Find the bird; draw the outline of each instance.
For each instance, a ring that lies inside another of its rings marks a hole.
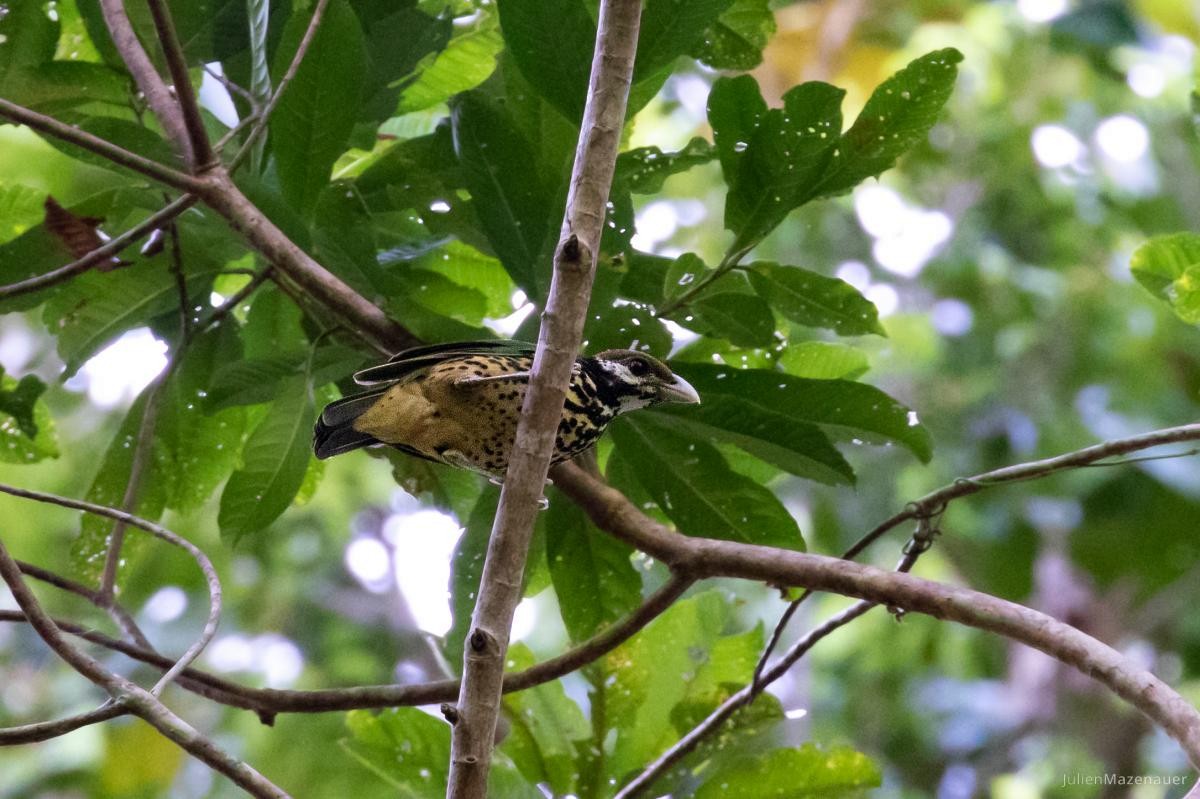
[[[356,372],[353,380],[368,389],[328,404],[315,422],[313,445],[316,458],[323,459],[365,447],[387,445],[419,458],[471,470],[500,483],[506,471],[533,363],[534,345],[525,342],[494,340],[441,344],[404,350],[386,362]],[[658,359],[636,350],[615,349],[576,358],[555,443],[551,464],[569,460],[594,446],[612,419],[622,413],[664,403],[700,403],[697,390]]]

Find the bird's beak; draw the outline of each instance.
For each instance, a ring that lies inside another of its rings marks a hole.
[[[673,383],[662,385],[659,390],[659,401],[689,404],[698,404],[702,401],[695,388],[681,377],[675,375]]]

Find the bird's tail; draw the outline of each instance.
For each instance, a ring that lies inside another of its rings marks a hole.
[[[317,459],[323,459],[364,447],[381,443],[377,438],[353,428],[354,421],[370,408],[386,389],[351,396],[334,402],[328,405],[317,419],[314,429],[313,448]]]

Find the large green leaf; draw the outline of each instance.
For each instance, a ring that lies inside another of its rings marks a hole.
[[[677,58],[697,46],[705,32],[731,4],[732,0],[647,0],[644,5],[639,34],[634,76],[635,83],[655,74],[672,63]]]
[[[583,112],[596,33],[595,24],[582,0],[499,0],[498,4],[501,25],[506,45],[523,76],[536,91],[560,112],[577,125]]]
[[[5,99],[52,116],[61,116],[67,111],[89,103],[105,103],[117,106],[128,106],[128,78],[103,65],[70,61],[54,61],[49,63],[9,71]],[[97,156],[95,163],[102,163]]]
[[[686,534],[803,550],[804,542],[796,522],[779,500],[769,489],[731,470],[722,455],[711,445],[680,432],[675,424],[660,415],[642,413],[621,418],[611,427],[618,455],[631,466],[639,481],[662,510]]]
[[[868,789],[880,787],[882,776],[879,769],[867,756],[845,747],[819,748],[811,743],[795,749],[778,749],[761,755],[747,756],[714,773],[695,794],[696,799],[757,799],[768,796],[783,799],[850,799],[867,796]]]
[[[560,680],[504,696],[503,707],[511,726],[509,735],[503,743],[501,751],[511,757],[516,766],[530,782],[548,784],[557,795],[573,793],[575,782],[577,743],[590,737],[591,729],[579,706],[567,696]],[[533,654],[524,644],[512,644],[507,653],[507,671],[527,670],[536,663]]]
[[[557,492],[552,493],[548,510],[544,513],[546,556],[564,624],[573,641],[582,641],[635,609],[641,601],[641,578],[630,561],[632,550],[629,546],[597,531],[579,507]]]
[[[788,319],[806,326],[829,328],[841,335],[886,334],[879,322],[877,308],[851,285],[841,280],[796,267],[784,266],[769,262],[757,262],[749,266],[748,276],[757,293]]]
[[[758,66],[762,60],[762,51],[776,28],[774,15],[769,0],[735,0],[704,33],[699,43],[690,50],[691,55],[710,67],[721,70],[746,71]]]
[[[43,221],[45,193],[33,188],[17,184],[0,185],[0,244],[4,244],[16,238]],[[0,253],[0,264],[4,263],[3,255]]]
[[[269,402],[279,394],[281,382],[303,374],[309,354],[298,349],[274,356],[233,360],[219,365],[214,371],[204,399],[204,405],[210,412],[230,407]],[[312,358],[313,386],[320,386],[346,377],[365,365],[367,359],[358,351],[337,345],[319,348]]]
[[[737,234],[735,248],[745,248],[759,241],[790,212],[815,196],[814,187],[828,170],[837,150],[842,121],[840,106],[845,91],[820,82],[803,83],[785,93],[783,109],[770,109],[756,116],[746,113],[762,104],[758,88],[753,78],[719,79],[709,97],[709,117],[717,146],[722,152],[742,150],[736,170],[725,174],[729,189],[726,199],[725,226]],[[730,159],[722,157],[723,165]]]
[[[350,755],[387,782],[405,799],[423,799],[444,795],[448,776],[451,732],[448,725],[415,708],[391,708],[378,712],[357,709],[346,714],[346,725],[349,737],[341,739],[341,745]]]
[[[361,89],[366,73],[365,49],[359,21],[348,3],[331,3],[300,67],[276,108],[271,125],[272,149],[276,162],[280,184],[288,200],[297,210],[308,212],[314,205],[318,195],[328,182],[333,164],[345,149],[359,111]],[[308,24],[307,15],[294,15],[289,21],[276,52],[273,74],[277,82],[284,74]]]
[[[536,285],[537,264],[550,229],[551,199],[537,175],[535,151],[506,110],[479,92],[471,92],[460,96],[453,106],[454,143],[476,211],[493,250],[515,282],[534,297],[547,287]]]
[[[766,347],[774,341],[775,319],[766,301],[762,297],[732,292],[704,294],[690,305],[701,325],[693,325],[703,332],[703,327],[709,328],[712,334],[725,339],[739,347]]]
[[[640,769],[678,739],[678,733],[671,721],[671,712],[688,694],[690,686],[709,661],[710,655],[730,616],[730,605],[719,592],[711,591],[675,603],[671,608],[602,661],[610,683],[606,706],[610,726],[617,728],[616,743],[607,764],[610,775],[620,781],[634,769]]]
[[[867,355],[862,350],[840,343],[817,341],[806,341],[790,345],[778,358],[778,365],[789,374],[799,377],[819,379],[840,379],[855,380],[866,372],[869,367]]]
[[[218,520],[222,537],[235,544],[245,536],[265,528],[286,510],[296,496],[304,480],[311,456],[310,447],[315,413],[311,382],[305,377],[298,377],[281,384],[278,398],[268,409],[266,415],[251,434],[244,447],[242,455],[242,467],[232,474],[221,496]]]
[[[59,33],[59,25],[49,17],[43,4],[37,0],[17,0],[4,5],[5,14],[0,17],[0,96],[7,98],[20,89],[21,73],[22,68],[37,67],[53,58]]]
[[[596,308],[594,303],[595,310],[586,321],[583,335],[587,351],[595,352],[617,348],[642,350],[664,358],[671,348],[672,338],[662,321],[654,316],[650,310],[642,306],[627,304]]]
[[[465,639],[470,627],[471,619],[479,588],[486,551],[499,497],[499,488],[489,485],[480,495],[467,521],[465,529],[456,546],[451,559],[451,570],[449,590],[452,627],[442,639],[442,651],[451,669],[458,673],[462,666]]]
[[[358,4],[356,8],[365,34],[367,73],[362,90],[363,103],[360,115],[365,122],[356,133],[356,145],[369,148],[375,135],[374,124],[406,112],[401,99],[406,86],[419,81],[438,53],[446,49],[451,40],[453,23],[448,15],[429,15],[416,4],[388,2],[380,5],[377,13]]]
[[[426,57],[427,64],[421,69],[417,78],[406,86],[401,94],[396,114],[404,114],[422,110],[448,101],[452,96],[476,87],[487,79],[495,69],[497,56],[503,47],[503,39],[497,26],[493,23],[482,25],[452,39],[448,47],[440,52]]]
[[[708,394],[699,407],[680,408],[662,407],[649,412],[670,416],[672,426],[694,435],[731,443],[766,462],[795,475],[831,484],[853,484],[854,471],[817,425],[803,422],[763,408],[750,401],[728,395]]]
[[[929,53],[915,60],[877,87],[852,126],[842,137],[838,169],[832,171],[822,180],[817,196],[830,196],[848,191],[867,177],[876,176],[893,166],[898,158],[925,138],[952,92],[957,76],[957,65],[962,59],[961,53],[952,47]]]
[[[744,369],[706,364],[675,362],[672,368],[695,386],[702,398],[721,395],[737,398],[758,408],[794,420],[816,424],[839,437],[868,441],[890,440],[904,445],[922,460],[927,461],[931,455],[931,442],[928,431],[918,422],[917,414],[873,386],[845,380],[813,380],[762,369]]]

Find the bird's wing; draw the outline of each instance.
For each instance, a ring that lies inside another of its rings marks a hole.
[[[396,354],[387,362],[357,372],[353,377],[359,385],[371,385],[397,381],[420,370],[450,359],[475,355],[533,355],[536,346],[532,343],[509,340],[493,340],[449,343],[412,348]]]

